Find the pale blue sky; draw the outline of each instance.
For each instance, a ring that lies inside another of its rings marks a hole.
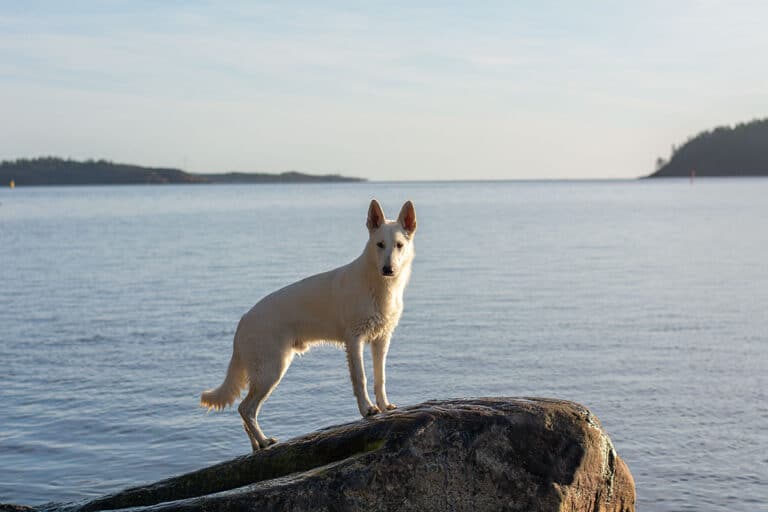
[[[82,159],[93,157],[140,164],[182,167],[194,172],[263,171],[337,172],[375,179],[488,179],[634,177],[652,172],[656,156],[667,156],[671,146],[706,128],[768,116],[768,3],[735,1],[611,2],[167,2],[133,1],[0,2],[0,159],[52,155]]]

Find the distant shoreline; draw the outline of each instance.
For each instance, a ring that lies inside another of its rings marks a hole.
[[[656,161],[657,171],[645,177],[650,179],[680,177],[684,178],[721,177],[768,177],[768,118],[738,124],[734,126],[721,126],[711,130],[702,132],[688,140],[679,147],[673,146],[671,156],[666,160],[660,157]]]
[[[0,186],[67,186],[90,185],[167,184],[243,184],[266,183],[351,183],[368,181],[363,178],[342,176],[338,174],[317,175],[291,171],[278,174],[233,172],[220,174],[203,174],[189,173],[180,169],[149,167],[98,160],[77,161],[51,157],[39,158],[0,162]]]

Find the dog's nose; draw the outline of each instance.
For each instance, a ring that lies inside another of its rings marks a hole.
[[[382,274],[386,276],[392,276],[394,273],[392,268],[390,265],[386,265],[382,267]]]

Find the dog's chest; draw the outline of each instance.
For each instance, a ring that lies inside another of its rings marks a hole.
[[[361,318],[354,329],[356,335],[365,337],[370,340],[388,335],[394,330],[398,323],[402,312],[402,297],[397,296],[379,297],[373,296],[365,309],[364,307]]]

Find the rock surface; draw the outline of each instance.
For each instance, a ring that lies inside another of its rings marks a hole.
[[[547,399],[481,398],[428,402],[364,420],[325,429],[261,451],[194,472],[145,486],[130,489],[84,503],[45,507],[51,509],[83,512],[129,508],[147,511],[250,510],[267,511],[317,511],[390,510],[446,511],[505,510],[536,511],[634,511],[635,490],[632,476],[595,417],[584,407],[571,402]]]

